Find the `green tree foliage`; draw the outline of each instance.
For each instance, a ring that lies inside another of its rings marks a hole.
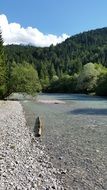
[[[51,80],[55,74],[56,76],[56,72],[53,64],[51,64],[49,71],[49,75]]]
[[[36,71],[37,71],[43,90],[61,92],[78,92],[87,93],[94,92],[98,85],[97,80],[104,73],[102,72],[107,66],[107,28],[103,28],[101,29],[93,30],[86,32],[84,32],[66,39],[63,43],[57,45],[44,48],[35,47],[29,46],[21,46],[16,45],[6,46],[5,49],[7,55],[8,63],[11,64],[14,60],[17,64],[22,63],[25,61],[29,63],[34,65]],[[58,80],[53,80],[54,76],[58,76]],[[64,77],[68,75],[70,77]],[[104,68],[101,66],[103,64]]]
[[[16,63],[12,69],[11,80],[11,88],[13,92],[26,92],[26,93],[34,95],[35,93],[40,91],[41,90],[41,86],[39,81],[37,72],[36,71],[33,66],[27,63],[23,63],[25,64],[17,64],[16,66]]]
[[[5,58],[3,44],[2,35],[0,31],[0,97],[1,99],[4,98],[5,95],[7,90],[6,85],[6,69]]]
[[[96,90],[96,94],[102,96],[107,96],[107,68],[106,71],[102,73],[98,79],[97,84]]]
[[[77,84],[77,88],[76,86],[77,91],[84,93],[96,92],[95,91],[95,89],[97,85],[97,80],[101,70],[98,68],[101,68],[96,65],[98,64],[89,63],[85,65],[84,65],[83,69],[80,73],[78,77]]]
[[[53,92],[64,93],[68,93],[72,92],[73,93],[75,92],[75,88],[77,79],[76,75],[73,76],[65,75],[63,77],[59,78],[56,76],[55,76],[46,90],[48,91],[46,92]]]
[[[13,62],[13,60],[17,63],[25,61],[29,63],[33,63],[34,65],[37,70],[39,76],[41,71],[43,71],[43,67],[42,64],[46,66],[45,67],[48,72],[49,78],[53,77],[51,76],[57,74],[58,78],[62,73],[66,73],[72,75],[81,71],[83,65],[84,65],[90,62],[95,63],[100,63],[106,67],[107,67],[107,28],[101,28],[103,29],[91,30],[92,31],[82,33],[71,37],[67,39],[62,43],[55,46],[51,46],[46,48],[42,48],[29,46],[23,46],[13,45],[7,46],[5,47],[8,59],[9,62]]]
[[[48,68],[47,64],[48,66],[47,62],[42,63],[44,62],[40,62],[39,68],[40,66],[39,73],[40,82],[41,84],[43,92],[45,89],[49,84],[49,77]]]

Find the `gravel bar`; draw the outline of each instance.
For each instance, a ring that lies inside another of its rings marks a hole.
[[[0,189],[3,190],[50,190],[54,189],[59,190],[64,190],[64,189],[62,185],[60,175],[61,177],[61,171],[60,171],[54,167],[50,161],[50,157],[46,154],[44,146],[41,145],[39,141],[35,139],[32,133],[31,133],[26,125],[26,121],[24,115],[23,109],[21,105],[18,101],[0,101],[0,185]]]
[[[33,131],[35,120],[39,115],[42,119],[44,124],[43,136],[41,138],[41,144],[45,145],[45,149],[47,153],[50,157],[53,164],[55,168],[59,168],[59,170],[62,170],[61,180],[65,189],[70,190],[107,190],[107,99],[85,95],[67,94],[41,94],[36,98],[43,101],[39,102],[32,100],[34,101],[23,101],[21,102],[25,111],[26,118],[27,124],[31,131]],[[53,101],[56,102],[56,100],[64,101],[66,103],[62,104],[53,103]],[[43,103],[47,101],[49,103]]]

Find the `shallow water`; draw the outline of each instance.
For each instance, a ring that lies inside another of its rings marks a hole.
[[[66,190],[77,189],[83,190],[86,189],[92,190],[96,189],[100,190],[104,189],[107,190],[107,128],[107,99],[85,95],[67,94],[40,94],[37,99],[44,100],[58,100],[65,101],[65,104],[50,104],[38,103],[34,101],[28,101],[22,102],[26,115],[28,125],[32,131],[34,126],[35,120],[37,116],[41,116],[44,123],[44,131],[42,139],[42,143],[46,145],[46,151],[50,154],[51,160],[55,166],[66,171],[62,173],[61,180],[63,180]]]

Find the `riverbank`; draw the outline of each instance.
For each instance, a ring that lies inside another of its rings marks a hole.
[[[27,124],[32,132],[34,124],[37,116],[42,116],[44,123],[44,130],[43,135],[41,139],[43,144],[45,144],[46,150],[50,157],[53,164],[55,168],[58,168],[64,171],[61,176],[63,181],[64,187],[68,190],[103,190],[107,189],[107,155],[107,100],[99,97],[75,94],[41,94],[36,98],[43,101],[42,102],[28,101],[22,101],[23,107],[25,112]],[[64,104],[57,104],[53,103],[53,100],[64,101]]]
[[[64,188],[62,187],[60,178],[61,172],[57,169],[55,169],[50,161],[50,157],[45,153],[44,148],[44,147],[40,145],[40,143],[36,140],[35,139],[33,135],[29,130],[26,125],[26,122],[21,104],[19,102],[15,101],[0,101],[0,163],[1,167],[0,174],[1,178],[0,179],[1,190],[50,190],[54,189],[59,190],[63,190]]]

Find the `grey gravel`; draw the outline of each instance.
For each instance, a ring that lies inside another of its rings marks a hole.
[[[33,101],[21,101],[24,108],[27,122],[29,129],[33,131],[34,124],[36,116],[42,116],[44,123],[44,129],[43,136],[41,139],[41,143],[45,144],[46,150],[50,157],[54,167],[59,168],[61,173],[61,181],[63,181],[63,185],[66,190],[107,190],[107,99],[102,98],[94,96],[70,94],[42,94],[37,97],[37,99],[42,100],[57,100],[65,101],[65,104],[44,103]]]
[[[50,190],[54,189],[59,190],[64,190],[60,179],[61,171],[60,171],[54,167],[50,161],[50,157],[45,153],[44,146],[41,145],[39,141],[35,139],[33,135],[29,130],[26,125],[26,122],[21,104],[17,101],[1,101],[0,104],[0,190]]]

